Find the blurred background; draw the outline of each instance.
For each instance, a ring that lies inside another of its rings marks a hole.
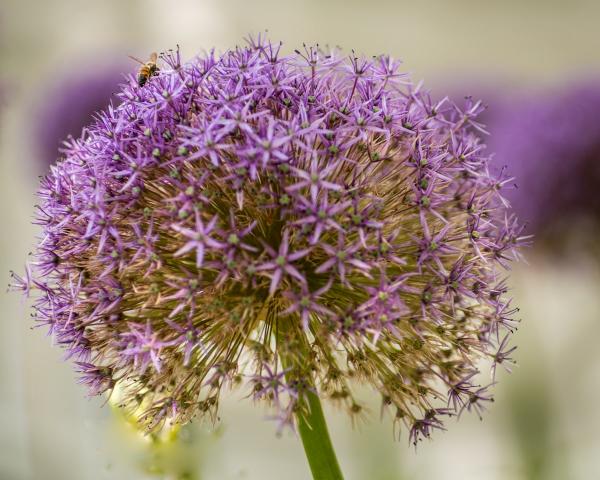
[[[331,432],[347,479],[543,480],[600,478],[600,411],[597,404],[600,393],[600,130],[600,4],[597,0],[411,1],[312,0],[289,2],[282,0],[103,0],[1,0],[0,9],[0,274],[8,283],[8,270],[21,271],[37,230],[30,224],[38,178],[56,157],[60,141],[89,123],[93,112],[105,107],[124,73],[138,68],[126,55],[141,57],[179,45],[185,58],[211,47],[223,50],[243,41],[245,35],[267,30],[272,40],[281,40],[289,53],[304,42],[337,45],[368,55],[387,53],[402,59],[415,81],[424,80],[437,99],[447,95],[458,101],[470,94],[489,104],[484,120],[491,134],[487,142],[496,153],[494,168],[506,167],[518,177],[508,197],[538,241],[527,253],[528,263],[517,265],[509,282],[523,321],[515,339],[518,366],[512,375],[501,374],[495,401],[481,423],[475,415],[466,416],[417,450],[409,448],[406,432],[394,442],[390,422],[379,422],[379,401],[373,397],[369,423],[354,428],[344,416],[328,409]],[[126,420],[99,399],[88,400],[71,369],[41,330],[33,330],[27,307],[18,295],[0,291],[0,480],[183,479],[308,479],[309,475],[300,442],[290,434],[278,439],[264,412],[236,393],[225,402],[217,429],[196,425],[160,438],[140,437]]]

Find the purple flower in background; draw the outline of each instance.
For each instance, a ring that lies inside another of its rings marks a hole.
[[[11,87],[9,83],[4,79],[0,77],[0,128],[3,124],[3,116],[5,107],[8,105],[8,98]]]
[[[5,104],[7,99],[6,96],[6,91],[7,87],[5,82],[4,79],[0,78],[0,107],[3,107]]]
[[[69,141],[64,160],[51,167],[40,188],[37,221],[43,231],[26,278],[15,277],[13,287],[35,296],[35,319],[48,326],[74,358],[93,394],[119,385],[125,408],[146,410],[141,419],[152,429],[166,421],[185,422],[197,415],[216,417],[221,391],[243,383],[253,390],[255,399],[270,403],[282,424],[292,424],[306,394],[315,391],[357,416],[363,409],[353,392],[355,380],[378,391],[415,442],[442,426],[442,417],[477,408],[472,399],[492,400],[489,393],[472,381],[481,359],[495,360],[507,341],[498,332],[511,330],[510,308],[501,279],[506,262],[519,256],[516,248],[525,238],[502,200],[503,179],[491,176],[476,119],[482,105],[468,101],[464,109],[445,100],[433,106],[427,92],[411,84],[391,58],[356,59],[312,48],[282,57],[279,46],[259,38],[219,56],[212,53],[181,64],[178,51],[161,55],[160,73],[140,88],[131,75],[118,95],[121,103],[102,112],[77,140]]]
[[[516,187],[507,191],[506,196],[522,220],[531,224],[532,231],[553,243],[557,243],[569,233],[569,228],[577,227],[577,220],[590,220],[596,225],[600,224],[600,196],[597,189],[600,184],[600,123],[597,118],[600,107],[600,83],[596,81],[571,85],[546,91],[521,94],[504,101],[492,102],[494,107],[486,118],[491,135],[487,142],[490,150],[496,153],[493,163],[497,168],[507,167],[508,175],[516,177]]]
[[[122,63],[112,63],[100,61],[96,65],[82,63],[79,68],[69,71],[67,76],[59,77],[43,92],[41,97],[36,103],[34,114],[35,121],[32,125],[32,137],[35,141],[35,154],[45,170],[58,159],[62,156],[60,150],[63,146],[63,141],[69,136],[79,137],[84,127],[92,123],[94,114],[106,109],[111,101],[115,102],[118,98],[114,95],[119,89],[119,84],[123,82]]]

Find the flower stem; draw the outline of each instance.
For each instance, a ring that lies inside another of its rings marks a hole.
[[[310,391],[306,393],[305,398],[308,404],[308,413],[301,414],[297,415],[298,428],[303,444],[306,455],[314,480],[343,480],[343,478],[329,434],[327,426],[319,398],[316,393]]]
[[[310,374],[306,373],[301,376],[308,388],[299,396],[296,412],[297,425],[306,455],[314,480],[343,480],[343,476],[331,441],[319,397]],[[278,342],[285,342],[284,336],[293,333],[293,327],[281,319],[278,323]],[[280,358],[283,368],[289,369],[289,374],[293,372],[295,365],[294,359],[280,354]],[[310,350],[305,338],[302,334],[297,340],[303,357],[310,355]],[[285,376],[289,379],[290,375]]]

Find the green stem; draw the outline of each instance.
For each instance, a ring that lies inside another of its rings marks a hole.
[[[317,480],[343,480],[343,476],[339,466],[333,446],[331,441],[321,405],[318,395],[310,390],[305,396],[308,402],[308,412],[297,416],[298,429],[302,440],[306,456],[314,479]]]
[[[309,373],[302,374],[304,382],[312,389],[303,392],[298,401],[296,417],[299,432],[314,480],[343,480],[343,476],[331,441],[320,400]],[[291,357],[289,358],[280,351],[279,355],[283,368],[290,369],[289,375],[285,375],[288,378],[294,375],[294,371],[297,367]],[[278,342],[285,343],[284,336],[293,332],[291,325],[280,320],[278,324]],[[304,336],[300,334],[300,338],[296,337],[302,347],[299,347],[303,357],[310,355],[310,350]]]

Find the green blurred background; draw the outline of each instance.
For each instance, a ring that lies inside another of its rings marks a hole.
[[[37,177],[45,168],[36,158],[35,125],[41,106],[52,100],[53,89],[67,78],[83,72],[93,75],[112,63],[132,72],[138,67],[127,60],[128,53],[144,59],[149,52],[180,46],[185,59],[210,46],[222,50],[241,42],[247,34],[268,30],[270,38],[283,41],[288,52],[305,42],[336,45],[369,55],[386,52],[403,59],[414,80],[423,79],[439,98],[446,93],[473,94],[501,89],[507,93],[526,87],[544,89],[600,73],[600,4],[597,0],[411,1],[308,0],[303,2],[232,0],[103,0],[2,0],[0,9],[0,273],[8,281],[8,270],[20,270],[34,243],[35,228],[30,225]],[[517,265],[510,282],[523,322],[516,336],[518,368],[511,376],[501,373],[495,401],[481,423],[474,414],[449,423],[449,430],[420,446],[417,452],[408,446],[407,433],[394,442],[390,421],[379,422],[379,401],[372,397],[369,423],[353,427],[343,415],[329,409],[330,428],[347,479],[543,480],[600,478],[600,411],[597,406],[600,393],[600,259],[574,247],[558,254],[535,247],[528,252],[529,265]],[[237,392],[224,402],[218,429],[194,426],[181,432],[178,439],[155,441],[139,436],[100,399],[86,400],[84,388],[76,385],[74,373],[41,330],[33,330],[27,306],[18,295],[1,292],[0,305],[0,480],[178,479],[306,479],[310,477],[299,441],[292,435],[276,438],[274,425],[264,420],[268,413],[242,397],[248,392]]]

